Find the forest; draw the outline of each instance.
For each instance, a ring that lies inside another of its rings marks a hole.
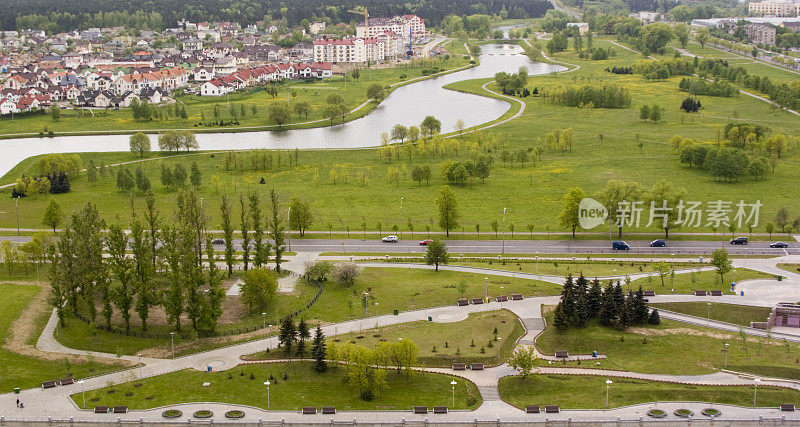
[[[217,21],[229,21],[249,25],[264,19],[284,20],[287,26],[299,25],[303,19],[327,21],[331,23],[350,22],[357,18],[346,11],[357,6],[366,6],[372,16],[391,16],[399,14],[415,14],[424,18],[429,26],[438,26],[447,14],[465,15],[480,14],[495,15],[505,18],[531,18],[540,17],[553,6],[546,0],[486,0],[477,3],[469,0],[422,0],[413,3],[396,0],[375,1],[345,0],[311,0],[300,2],[289,2],[285,0],[59,0],[58,12],[54,12],[52,2],[47,0],[3,0],[0,4],[0,25],[5,30],[28,28],[41,28],[51,32],[66,31],[78,28],[119,26],[126,26],[130,28],[158,30],[176,25],[178,21],[185,19],[192,22]]]

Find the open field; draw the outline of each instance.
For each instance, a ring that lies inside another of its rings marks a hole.
[[[456,259],[451,259],[450,265],[458,265],[545,275],[566,276],[571,274],[576,277],[582,274],[588,278],[603,276],[612,276],[652,272],[656,263],[631,261],[582,262],[576,256],[576,261],[552,260],[510,260],[503,262],[486,259],[478,261],[460,261]],[[696,268],[701,265],[698,263],[673,263],[674,269]]]
[[[445,405],[452,408],[452,393],[450,382],[456,379],[456,409],[471,409],[480,405],[481,399],[476,386],[463,378],[424,372],[415,372],[409,380],[404,373],[389,372],[387,376],[388,388],[370,401],[361,400],[357,390],[346,385],[346,371],[344,367],[333,367],[324,373],[316,373],[311,362],[253,364],[211,373],[197,371],[189,369],[120,384],[86,392],[86,406],[90,408],[100,405],[125,405],[132,409],[144,409],[185,402],[214,402],[246,405],[267,409],[266,388],[263,383],[272,377],[270,392],[270,409],[287,411],[309,406],[333,406],[340,410],[371,410],[382,409],[409,410],[416,405]],[[82,395],[78,393],[71,396],[78,406],[82,405]],[[205,381],[211,383],[207,388],[202,386]]]
[[[604,390],[606,378],[597,376],[557,375],[532,375],[524,380],[518,376],[508,376],[500,379],[500,396],[506,401],[522,409],[529,404],[547,404],[558,405],[563,409],[587,409],[604,408],[606,403]],[[609,393],[609,407],[613,408],[640,403],[676,401],[689,401],[710,402],[743,406],[753,406],[753,388],[748,386],[701,386],[630,379],[616,378],[610,386]],[[757,407],[777,407],[780,403],[792,402],[800,398],[800,391],[771,386],[759,386],[758,391]]]
[[[650,305],[655,308],[667,310],[703,318],[708,318],[719,321],[744,326],[750,326],[750,322],[765,321],[771,312],[771,308],[767,307],[758,307],[742,305],[724,304],[713,303],[709,306],[707,302],[687,302],[685,303],[655,303]]]
[[[552,354],[557,350],[567,350],[572,354],[590,354],[594,351],[607,355],[608,359],[600,361],[600,366],[584,361],[580,366],[624,370],[633,372],[684,375],[711,373],[725,367],[725,343],[729,344],[727,358],[727,369],[751,374],[800,380],[800,345],[796,344],[747,336],[743,343],[740,334],[722,332],[712,329],[691,326],[677,322],[662,320],[660,326],[645,325],[638,327],[631,327],[624,331],[602,326],[593,320],[586,328],[571,328],[565,331],[558,331],[552,327],[553,314],[551,309],[545,316],[549,326],[536,340],[537,349],[544,354]],[[670,363],[664,363],[664,355],[670,355]],[[569,363],[573,368],[580,365]]]
[[[414,341],[419,350],[417,366],[436,367],[449,367],[453,362],[476,363],[484,363],[488,366],[501,364],[508,358],[520,336],[524,333],[524,329],[517,317],[511,311],[503,310],[489,312],[471,313],[466,320],[450,323],[436,323],[421,321],[369,329],[358,332],[326,337],[329,343],[352,343],[371,348],[381,342],[396,342],[401,339]],[[283,351],[276,350],[268,353],[262,352],[246,356],[246,360],[280,359],[285,357]],[[497,341],[494,334],[495,327],[497,331]],[[488,341],[492,341],[492,347],[488,346]]]
[[[728,273],[725,277],[725,283],[722,283],[718,274],[714,271],[706,271],[677,274],[674,275],[674,280],[668,273],[663,279],[665,284],[661,285],[661,279],[655,271],[649,277],[637,279],[631,282],[631,288],[634,289],[641,285],[643,289],[650,289],[655,290],[657,294],[680,293],[691,293],[695,290],[721,290],[726,294],[730,294],[730,282],[734,280],[738,281],[750,279],[775,279],[775,276],[757,271],[741,268],[735,268],[736,274]]]

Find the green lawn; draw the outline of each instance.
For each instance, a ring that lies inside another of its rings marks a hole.
[[[597,376],[551,375],[533,375],[523,380],[520,376],[507,376],[500,379],[499,389],[501,398],[513,405],[522,408],[531,404],[549,404],[558,405],[563,409],[601,409],[606,407],[604,390],[606,378]],[[749,386],[703,386],[649,381],[634,379],[615,378],[609,388],[609,407],[613,408],[636,404],[651,402],[686,401],[709,402],[745,406],[753,406],[753,388]],[[771,386],[762,386],[758,388],[757,407],[777,407],[780,403],[795,402],[800,398],[800,391]]]
[[[724,343],[729,344],[728,351],[727,369],[759,375],[796,379],[800,379],[800,345],[748,336],[743,344],[739,333],[731,333],[664,320],[657,326],[632,327],[624,331],[602,326],[593,321],[586,328],[572,328],[565,331],[558,331],[552,327],[553,314],[551,310],[545,316],[548,327],[536,340],[537,347],[543,354],[552,354],[557,350],[566,350],[573,354],[590,354],[594,351],[607,355],[608,360],[599,360],[600,366],[584,362],[580,366],[623,370],[635,372],[682,375],[710,373],[725,367]]]
[[[790,272],[796,273],[800,272],[800,264],[794,263],[778,263],[777,267]]]
[[[707,302],[686,302],[684,303],[662,303],[650,304],[653,307],[704,318],[710,317],[710,319],[744,326],[750,326],[750,322],[765,322],[772,309],[768,307],[753,307],[753,306],[713,303],[709,306]]]
[[[453,323],[436,323],[421,321],[368,329],[363,331],[327,337],[329,343],[352,343],[371,348],[379,342],[395,342],[400,339],[411,340],[418,346],[419,354],[417,366],[448,367],[454,362],[477,363],[484,363],[488,365],[498,365],[507,359],[520,336],[524,333],[524,329],[517,317],[511,311],[503,310],[470,314],[468,319]],[[282,351],[272,351],[268,353],[262,352],[247,356],[247,360],[277,359],[286,357]],[[497,328],[497,341],[493,334]],[[492,340],[492,347],[487,346]]]
[[[631,282],[631,288],[634,289],[641,285],[643,289],[650,289],[655,290],[656,294],[683,293],[691,293],[695,290],[720,290],[727,294],[730,294],[730,282],[734,280],[734,273],[725,274],[725,283],[722,283],[719,275],[714,271],[702,271],[698,272],[676,274],[672,280],[668,274],[664,278],[664,285],[661,284],[661,279],[655,271],[650,277],[637,279]],[[742,268],[736,268],[735,281],[737,282],[748,279],[776,279],[776,276],[769,274]]]
[[[12,353],[4,348],[0,348],[0,389],[4,392],[11,392],[14,387],[31,388],[40,386],[41,382],[65,377],[70,375],[76,378],[99,374],[120,368],[122,366],[97,362],[74,363],[68,364],[58,360],[41,360]],[[5,342],[11,324],[28,305],[32,298],[42,290],[39,286],[2,283],[0,287],[0,315],[0,343]],[[44,325],[38,321],[33,333],[39,334]]]
[[[571,274],[576,277],[582,273],[585,277],[608,276],[644,273],[651,272],[655,263],[631,261],[621,262],[612,261],[598,262],[582,262],[576,257],[577,261],[551,260],[510,260],[506,262],[500,262],[488,259],[472,261],[459,261],[455,258],[451,259],[451,264],[510,271],[516,271],[526,273],[547,275],[564,276]],[[699,266],[699,263],[673,263],[675,270]]]
[[[86,406],[90,408],[101,405],[125,405],[132,409],[145,409],[187,402],[214,402],[247,405],[267,409],[267,392],[263,383],[272,377],[270,391],[270,410],[296,410],[308,406],[333,406],[340,410],[409,410],[416,405],[445,405],[452,408],[452,392],[450,381],[456,379],[456,409],[473,409],[480,405],[481,399],[476,386],[463,378],[440,374],[415,372],[408,381],[406,375],[388,372],[388,388],[370,402],[359,398],[358,391],[346,384],[345,367],[335,367],[324,373],[316,373],[311,362],[256,364],[210,373],[187,369],[141,380],[111,386],[86,392]],[[82,397],[79,392],[71,396],[78,406],[82,406]],[[203,387],[204,382],[210,382],[209,387]],[[284,374],[288,375],[288,379],[284,380]]]

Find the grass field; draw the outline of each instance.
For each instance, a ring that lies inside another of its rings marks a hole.
[[[699,272],[676,274],[673,280],[668,274],[664,278],[664,285],[661,284],[661,279],[656,272],[649,277],[633,280],[630,288],[635,289],[640,286],[644,289],[650,289],[655,290],[656,294],[681,293],[691,293],[695,290],[720,290],[727,294],[730,294],[730,282],[734,280],[734,274],[728,273],[725,277],[725,283],[720,282],[720,276],[714,271],[703,271]],[[741,268],[736,268],[735,280],[738,281],[749,279],[775,279],[776,276],[752,270]]]
[[[91,375],[97,375],[121,367],[95,361],[82,363],[72,363],[68,364],[56,358],[52,360],[41,360],[14,353],[3,347],[0,351],[0,390],[7,393],[13,391],[13,387],[32,388],[40,386],[41,382],[71,376],[79,378]],[[9,337],[9,332],[11,325],[37,294],[42,291],[39,286],[31,285],[23,285],[3,283],[0,287],[0,298],[3,302],[0,306],[0,343],[4,344]],[[37,334],[41,332],[41,327],[34,327],[33,331]]]
[[[657,303],[651,304],[652,307],[690,315],[749,327],[751,322],[761,322],[765,321],[771,312],[771,308],[767,307],[756,307],[743,305],[723,304],[712,303],[710,306],[705,302],[688,302],[684,303]]]
[[[357,390],[346,385],[346,372],[344,367],[334,367],[323,373],[314,372],[312,362],[256,364],[210,373],[187,369],[141,380],[111,386],[86,392],[86,406],[90,408],[100,405],[125,405],[132,409],[147,409],[165,405],[189,402],[214,402],[246,405],[267,409],[267,391],[263,383],[272,377],[270,391],[270,409],[287,411],[309,406],[333,406],[340,410],[409,410],[416,405],[444,405],[452,408],[452,390],[449,382],[456,379],[456,409],[471,409],[480,405],[481,399],[476,386],[463,378],[424,372],[415,372],[408,381],[406,375],[390,372],[387,377],[388,388],[371,401],[360,400]],[[82,395],[78,393],[71,396],[78,406],[82,406]],[[212,383],[207,387],[201,386],[205,382]],[[472,396],[469,405],[467,396]],[[283,379],[285,373],[289,379]]]
[[[53,121],[48,114],[13,118],[7,117],[0,119],[1,135],[24,133],[37,133],[45,129],[58,133],[102,131],[180,129],[195,129],[199,131],[235,127],[254,127],[275,126],[268,116],[268,105],[274,102],[289,102],[290,106],[299,101],[307,101],[312,109],[308,117],[292,114],[292,122],[299,123],[323,120],[311,126],[327,126],[330,122],[324,117],[323,110],[327,96],[333,92],[341,95],[350,109],[354,109],[367,100],[366,91],[370,84],[377,83],[384,87],[401,82],[400,76],[405,74],[407,80],[422,77],[422,69],[437,67],[443,69],[457,68],[468,63],[462,57],[455,55],[447,59],[428,59],[389,68],[376,68],[361,70],[360,78],[354,81],[349,75],[347,83],[341,78],[306,83],[295,82],[279,86],[279,94],[274,98],[264,91],[254,87],[223,97],[203,97],[191,95],[178,96],[177,101],[185,106],[189,118],[171,117],[163,120],[147,121],[134,121],[130,109],[110,110],[65,110],[60,121]],[[230,109],[235,109],[239,124],[223,127],[210,125],[215,120],[214,111],[215,105],[220,112],[219,119],[229,122],[234,120]],[[347,116],[347,120],[363,116],[377,105],[372,104],[357,112]],[[253,115],[254,105],[257,111]]]
[[[560,332],[549,326],[536,340],[537,347],[543,354],[552,354],[557,350],[566,350],[573,354],[589,354],[593,351],[607,355],[608,360],[600,360],[600,367],[584,361],[581,367],[595,367],[607,369],[617,369],[635,372],[683,375],[710,373],[725,367],[724,344],[728,342],[727,369],[759,375],[795,379],[800,379],[800,345],[776,340],[747,336],[743,343],[740,334],[723,332],[712,329],[691,326],[677,322],[662,320],[659,326],[630,327],[625,332],[602,326],[594,322],[584,328],[573,328]],[[552,310],[545,315],[548,325],[552,325]],[[664,355],[670,355],[670,363],[665,362]],[[575,362],[569,366],[578,366]]]
[[[606,406],[604,389],[606,377],[596,376],[551,375],[532,375],[524,380],[518,376],[501,377],[499,386],[500,396],[509,403],[520,408],[533,404],[547,404],[558,405],[563,409],[601,409]],[[651,402],[686,401],[711,402],[718,404],[727,404],[743,406],[753,406],[753,388],[748,386],[701,386],[630,379],[616,378],[610,386],[608,407],[612,408],[635,404]],[[799,391],[771,386],[759,386],[756,407],[776,407],[781,403],[796,401],[800,396]]]
[[[363,331],[327,337],[329,343],[352,343],[371,348],[379,342],[395,342],[401,339],[413,341],[419,349],[418,366],[439,367],[449,367],[453,362],[476,363],[484,363],[488,366],[500,364],[508,358],[520,336],[524,333],[524,329],[516,316],[507,310],[489,312],[471,313],[467,319],[452,323],[436,323],[421,321],[368,329]],[[282,351],[272,351],[268,353],[262,352],[247,356],[247,360],[275,359],[286,357]],[[493,334],[497,328],[497,341]],[[488,341],[492,341],[492,347],[488,346]]]
[[[800,264],[792,263],[778,263],[777,267],[782,269],[793,273],[797,273],[800,272]]]
[[[533,260],[516,261],[500,262],[486,259],[478,261],[464,261],[452,260],[450,264],[484,268],[546,275],[565,276],[569,274],[576,276],[582,274],[586,277],[591,278],[599,276],[612,276],[629,274],[646,273],[653,271],[653,267],[656,263],[649,262],[623,261],[589,262],[554,260],[541,260],[537,261]],[[673,263],[675,269],[696,268],[700,263]]]

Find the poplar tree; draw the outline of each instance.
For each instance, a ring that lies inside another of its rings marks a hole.
[[[241,211],[240,222],[242,237],[243,262],[244,266],[244,270],[247,271],[248,269],[250,250],[250,236],[249,229],[248,214],[246,204],[243,195],[240,195],[240,207]]]
[[[319,325],[317,325],[313,342],[312,349],[312,356],[314,357],[315,361],[314,369],[318,372],[324,372],[327,370],[326,355],[326,350],[325,337],[321,328]]]
[[[274,189],[271,189],[270,194],[272,217],[270,224],[270,229],[274,244],[275,260],[276,266],[275,268],[276,272],[280,272],[280,265],[282,261],[282,255],[285,251],[285,240],[284,231],[279,208],[279,202],[277,194]]]
[[[222,199],[222,203],[220,207],[222,222],[222,226],[225,238],[225,259],[228,271],[228,276],[229,278],[232,274],[234,260],[233,237],[233,226],[231,220],[231,208],[226,194],[223,194]]]

